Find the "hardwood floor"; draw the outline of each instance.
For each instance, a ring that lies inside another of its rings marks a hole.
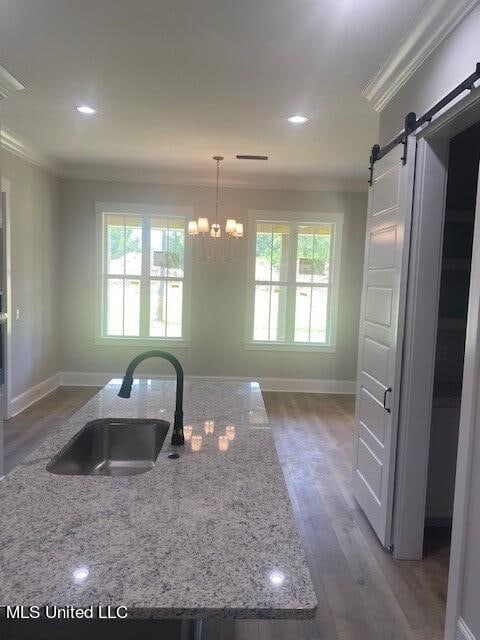
[[[100,390],[96,387],[70,387],[64,386],[51,393],[29,407],[24,411],[4,423],[5,471],[7,473],[40,444],[52,430],[70,417],[93,396]]]
[[[319,605],[315,619],[308,621],[207,621],[204,631],[204,640],[441,640],[443,631],[448,565],[448,545],[442,540],[432,548],[426,558],[419,562],[395,561],[392,556],[381,548],[367,521],[357,506],[350,489],[354,399],[347,395],[284,393],[264,393],[265,404],[274,432],[277,448],[317,593]],[[48,431],[70,415],[96,392],[95,388],[63,387],[6,424],[7,466],[11,468],[46,436]],[[144,638],[155,637],[138,631],[134,635]]]

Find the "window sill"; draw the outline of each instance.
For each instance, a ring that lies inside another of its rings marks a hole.
[[[95,345],[104,346],[142,347],[171,348],[189,348],[192,343],[188,340],[183,339],[147,338],[139,338],[105,337],[96,337],[94,341]]]
[[[254,341],[244,343],[245,350],[275,351],[292,352],[308,352],[313,353],[317,352],[330,353],[336,353],[336,345],[330,345],[315,343],[278,343]]]

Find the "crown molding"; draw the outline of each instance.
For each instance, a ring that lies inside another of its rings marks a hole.
[[[215,186],[215,180],[208,176],[193,173],[156,170],[152,168],[78,165],[63,166],[59,174],[61,178],[77,180],[87,180],[109,182],[130,182],[168,186],[201,187],[210,188]],[[365,192],[369,189],[365,179],[349,178],[328,179],[324,178],[298,178],[274,176],[257,179],[251,176],[237,176],[221,180],[221,188],[264,190],[285,190],[296,191]]]
[[[403,87],[415,72],[444,39],[479,2],[480,0],[428,0],[405,35],[391,52],[388,57],[369,81],[362,92],[363,96],[372,103],[373,108],[378,112],[382,110],[399,90]]]
[[[11,75],[5,68],[0,65],[0,100],[5,99],[14,92],[25,88],[22,84]]]
[[[164,171],[149,167],[129,167],[86,165],[58,165],[7,128],[1,128],[0,133],[1,148],[61,178],[79,180],[87,180],[109,182],[129,182],[170,186],[201,187],[212,188],[216,183],[210,174],[204,175],[185,172]],[[318,192],[366,192],[368,184],[364,178],[298,178],[275,176],[258,178],[240,175],[221,181],[221,188]]]
[[[0,143],[1,148],[19,157],[56,175],[59,175],[59,167],[50,159],[39,151],[35,149],[9,129],[5,128],[1,128],[0,133]]]

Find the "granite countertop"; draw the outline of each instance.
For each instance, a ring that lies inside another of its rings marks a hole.
[[[184,424],[192,425],[194,434],[202,434],[202,448],[195,452],[187,442],[177,460],[169,460],[171,428],[153,470],[129,477],[67,476],[48,473],[45,465],[88,421],[104,417],[129,418],[161,418],[172,422],[176,382],[169,380],[135,380],[131,399],[117,398],[120,381],[114,379],[0,483],[0,606],[20,604],[84,607],[94,605],[128,606],[129,617],[169,618],[184,617],[306,618],[313,615],[317,602],[258,383],[222,383],[197,380],[185,382]],[[228,425],[235,427],[227,451],[219,451],[218,439]],[[206,435],[204,421],[214,420],[214,433]]]

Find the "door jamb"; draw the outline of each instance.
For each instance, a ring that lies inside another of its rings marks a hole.
[[[429,144],[425,139],[420,139],[417,146],[417,158],[407,294],[401,390],[395,487],[393,534],[393,552],[396,559],[422,559],[423,553],[424,527],[434,370],[435,366],[436,334],[441,272],[444,215],[448,160],[448,143]]]
[[[477,184],[477,196],[470,285],[463,386],[462,394],[456,476],[452,535],[445,630],[445,639],[454,638],[460,621],[462,588],[464,572],[466,539],[467,538],[471,477],[477,417],[480,413],[479,387],[480,381],[480,166],[479,169],[479,180]]]
[[[5,338],[5,398],[3,414],[0,419],[4,419],[8,420],[11,416],[11,369],[12,359],[11,355],[12,343],[12,322],[11,289],[11,228],[10,181],[6,178],[2,177],[0,191],[2,195],[4,208],[3,217],[5,225],[4,234],[4,284],[5,288],[4,295],[4,310],[7,314]]]

